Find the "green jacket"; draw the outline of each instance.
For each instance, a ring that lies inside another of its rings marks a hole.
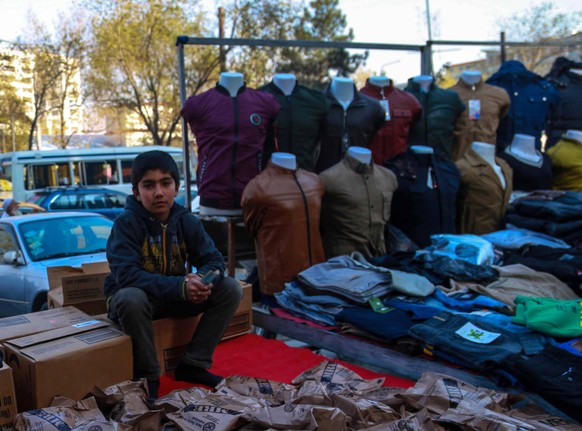
[[[465,110],[465,105],[457,93],[451,90],[439,88],[432,82],[427,94],[422,92],[419,84],[410,79],[405,90],[415,96],[421,104],[423,109],[419,120],[411,130],[408,138],[409,145],[426,145],[443,150],[449,158],[451,157],[455,133],[458,127],[457,122],[462,120],[460,117]]]
[[[264,166],[274,152],[284,152],[294,154],[297,160],[298,167],[313,172],[315,171],[315,164],[319,150],[320,142],[324,130],[325,120],[328,110],[328,105],[325,95],[320,91],[308,88],[300,84],[296,84],[291,95],[287,96],[272,82],[259,88],[259,90],[272,94],[280,104],[281,108],[276,118],[272,129],[268,131],[264,154]]]
[[[386,247],[384,233],[384,228],[390,217],[391,205],[393,194],[398,185],[396,177],[390,170],[374,163],[363,164],[346,154],[343,160],[319,174],[325,186],[325,193],[323,197],[321,215],[321,231],[326,259],[342,255],[349,255],[355,251],[361,252],[367,258],[386,254]]]

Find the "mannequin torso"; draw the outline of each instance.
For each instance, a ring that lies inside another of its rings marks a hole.
[[[348,78],[341,77],[337,77],[332,80],[330,88],[331,93],[346,111],[354,97],[354,83],[352,79]]]
[[[472,70],[466,70],[461,73],[460,77],[467,85],[471,85],[471,86],[476,84],[482,80],[482,75],[480,71]]]
[[[287,96],[291,95],[296,84],[296,78],[294,74],[288,73],[283,73],[279,74],[275,74],[273,77],[273,83]]]
[[[274,152],[271,157],[271,161],[273,164],[288,170],[296,170],[297,168],[296,158],[293,154],[281,152]]]
[[[429,75],[418,75],[413,78],[413,81],[419,84],[423,92],[428,92],[431,84],[433,81],[433,77]]]
[[[361,147],[355,147],[353,146],[348,148],[347,153],[348,154],[353,158],[361,163],[366,164],[370,164],[372,155],[371,150]]]
[[[495,146],[491,144],[476,141],[472,143],[471,148],[476,152],[489,164],[490,164],[499,179],[504,190],[506,186],[505,178],[502,171],[500,167],[497,163],[495,159]]]
[[[535,137],[530,135],[520,134],[515,134],[511,144],[507,147],[506,151],[519,160],[529,164],[538,164],[542,162],[542,156],[540,152],[535,149]]]
[[[242,73],[234,72],[224,72],[220,74],[218,84],[225,88],[229,93],[231,97],[236,97],[239,90],[244,84],[244,77]]]

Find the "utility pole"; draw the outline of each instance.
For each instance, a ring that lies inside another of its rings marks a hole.
[[[428,40],[425,55],[426,53],[426,66],[429,73],[431,76],[433,73],[432,50],[432,41],[431,20],[431,16],[430,11],[429,0],[425,0],[426,8],[426,20],[427,24]]]
[[[218,10],[219,35],[219,38],[224,38],[224,27],[225,11],[223,7],[219,7]],[[219,45],[219,53],[220,71],[221,73],[226,71],[226,58],[225,49],[224,45]]]

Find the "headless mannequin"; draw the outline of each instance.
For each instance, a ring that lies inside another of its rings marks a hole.
[[[415,82],[419,84],[423,92],[427,93],[433,81],[433,77],[429,75],[420,75],[413,77],[413,82]]]
[[[531,164],[531,163],[536,164],[542,162],[542,156],[539,151],[536,150],[535,145],[535,137],[533,136],[522,134],[515,134],[511,143],[507,148],[507,152],[523,162]]]
[[[296,78],[294,74],[288,73],[283,73],[279,74],[275,74],[273,77],[273,83],[287,96],[291,95],[296,84]]]
[[[390,78],[383,76],[373,76],[369,78],[369,82],[373,85],[377,86],[382,88],[390,85]]]
[[[363,164],[371,164],[372,153],[369,149],[361,147],[355,147],[353,146],[348,148],[347,153],[348,155]]]
[[[466,70],[461,73],[460,78],[461,79],[468,85],[472,86],[478,83],[482,80],[482,75],[480,71],[472,70]]]
[[[503,189],[507,188],[506,187],[506,181],[500,166],[496,163],[495,156],[495,145],[490,144],[488,143],[476,141],[472,143],[471,148],[481,156],[486,162],[490,164],[496,174],[499,178]]]
[[[271,162],[276,165],[285,169],[295,171],[297,168],[296,158],[293,154],[281,152],[274,152],[271,157]]]
[[[582,131],[576,130],[567,130],[567,131],[564,135],[566,138],[577,141],[577,142],[582,143]]]
[[[218,84],[225,88],[229,93],[232,98],[236,97],[240,88],[244,85],[244,77],[242,73],[234,72],[224,72],[220,74]]]
[[[354,82],[351,78],[337,77],[332,80],[330,88],[331,93],[346,111],[353,99],[354,95]]]

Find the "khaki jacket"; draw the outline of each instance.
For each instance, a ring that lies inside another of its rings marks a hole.
[[[461,159],[472,143],[476,141],[489,143],[495,145],[497,141],[497,129],[501,119],[507,115],[510,105],[510,99],[505,89],[492,85],[487,84],[482,81],[471,87],[461,79],[450,89],[457,93],[468,108],[462,115],[461,127],[456,131],[453,146],[452,159],[455,161]],[[479,119],[470,119],[470,100],[478,100],[480,103]]]
[[[501,158],[495,157],[496,162],[501,168],[506,184],[504,190],[499,178],[490,164],[483,159],[477,152],[469,148],[462,159],[455,162],[461,173],[461,182],[459,192],[457,196],[457,231],[461,234],[474,234],[479,235],[488,233],[498,230],[507,210],[512,190],[512,171],[508,164]]]
[[[350,254],[355,251],[359,251],[367,258],[386,254],[386,248],[384,234],[384,227],[389,220],[393,193],[397,188],[397,180],[395,175],[389,170],[379,165],[372,164],[363,164],[347,155],[343,160],[321,173],[320,176],[325,186],[325,193],[322,204],[322,212],[321,229],[326,259],[337,256]]]
[[[267,168],[248,183],[243,192],[241,202],[244,222],[248,230],[255,239],[260,287],[262,293],[272,295],[284,289],[284,283],[292,281],[298,273],[313,265],[324,261],[323,247],[319,228],[320,224],[321,201],[324,191],[323,184],[317,175],[301,169],[295,171],[282,168],[269,162]]]

